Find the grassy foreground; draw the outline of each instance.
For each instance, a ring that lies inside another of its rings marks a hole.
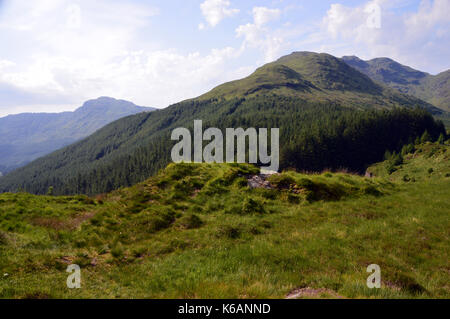
[[[155,177],[135,186],[92,198],[84,196],[36,196],[24,193],[0,193],[0,298],[284,298],[293,291],[300,292],[297,297],[314,298],[450,298],[450,292],[450,210],[448,202],[450,191],[450,146],[430,143],[422,146],[388,173],[388,163],[381,163],[368,170],[380,177],[369,178],[343,173],[302,174],[291,171],[269,177],[270,188],[249,188],[247,179],[259,171],[251,165],[203,164],[171,164]],[[67,266],[73,263],[81,266],[82,289],[66,288]],[[382,289],[366,288],[368,264],[381,265]]]

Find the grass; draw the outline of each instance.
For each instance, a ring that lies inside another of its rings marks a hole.
[[[0,195],[0,298],[283,298],[294,290],[327,291],[315,297],[376,298],[449,298],[449,218],[448,197],[450,185],[449,145],[428,144],[419,147],[393,174],[370,178],[343,173],[302,174],[290,171],[269,177],[272,189],[248,188],[246,177],[258,173],[258,169],[250,165],[218,164],[171,164],[156,176],[135,186],[92,198],[81,196],[36,196],[23,193]],[[381,266],[382,289],[366,288],[366,266],[374,263]],[[66,288],[67,264],[80,264],[82,277],[82,289]],[[404,182],[404,174],[414,175],[416,182]],[[370,169],[382,172],[384,162]],[[432,174],[427,173],[430,165],[435,169]]]
[[[389,161],[382,162],[372,166],[367,170],[377,176],[389,179],[391,181],[395,181],[414,182],[419,181],[427,183],[431,181],[450,181],[449,177],[450,145],[449,140],[443,145],[429,142],[416,146],[413,154],[405,154],[403,162],[398,165],[389,165]]]

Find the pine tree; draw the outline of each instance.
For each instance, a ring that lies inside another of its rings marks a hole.
[[[432,140],[431,136],[428,132],[427,130],[426,130],[421,137],[420,142],[422,143],[431,142]]]

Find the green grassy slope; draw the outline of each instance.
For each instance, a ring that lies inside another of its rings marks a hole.
[[[301,295],[305,297],[388,298],[450,298],[448,264],[450,248],[448,196],[450,189],[450,163],[445,154],[450,153],[450,146],[439,146],[439,155],[430,145],[424,145],[421,155],[413,156],[399,171],[416,165],[436,168],[436,176],[422,175],[412,183],[392,176],[369,178],[343,173],[302,174],[291,171],[269,177],[270,188],[249,188],[247,179],[259,171],[253,166],[228,164],[171,164],[156,176],[140,184],[94,198],[83,196],[61,197],[23,194],[0,194],[0,296],[18,298],[154,297],[165,298],[250,298],[283,297],[300,288],[316,293]],[[66,289],[66,266],[72,262],[82,267],[82,289]],[[371,290],[366,287],[366,267],[373,263],[380,265],[382,274],[382,288]]]
[[[200,101],[215,98],[232,98],[271,93],[300,98],[306,101],[325,102],[331,102],[361,108],[390,108],[398,106],[419,106],[429,109],[432,113],[441,114],[440,110],[415,97],[402,94],[397,91],[378,83],[373,82],[369,77],[353,68],[341,60],[329,54],[308,52],[295,52],[259,68],[252,74],[245,78],[220,85],[209,92],[199,97]]]
[[[371,173],[375,176],[386,178],[393,181],[416,182],[414,181],[429,182],[435,180],[446,180],[450,183],[450,172],[448,171],[448,167],[450,160],[450,152],[449,143],[443,145],[427,142],[428,143],[415,146],[415,152],[403,155],[403,162],[393,166],[390,161],[385,161],[369,167],[367,171]]]

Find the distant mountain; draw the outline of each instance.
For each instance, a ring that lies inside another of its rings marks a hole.
[[[419,71],[403,65],[389,58],[376,58],[371,60],[365,61],[355,56],[345,56],[341,59],[359,71],[367,75],[372,79],[395,89],[403,93],[409,94],[419,98],[445,111],[450,111],[450,70],[438,74],[434,76],[424,72]]]
[[[441,110],[417,98],[403,94],[386,86],[381,83],[375,82],[363,72],[359,72],[340,59],[328,54],[323,53],[319,54],[311,52],[295,52],[259,68],[251,75],[243,79],[230,82],[220,85],[209,92],[199,97],[200,100],[215,98],[222,98],[249,97],[267,93],[299,98],[305,101],[314,102],[336,103],[347,106],[366,109],[381,108],[392,108],[400,105],[410,107],[418,106],[427,109],[434,114],[441,114]]]
[[[109,97],[101,97],[86,102],[79,108],[73,112],[53,113],[24,113],[0,118],[0,172],[3,173],[24,165],[37,158],[83,138],[91,134],[100,128],[111,122],[128,115],[154,110],[154,108],[142,107],[127,101],[114,99]]]
[[[446,133],[442,123],[437,123],[427,111],[438,113],[442,111],[419,99],[399,92],[373,80],[332,55],[307,52],[296,52],[259,68],[249,77],[220,85],[202,96],[175,104],[161,110],[129,116],[109,124],[82,140],[39,159],[0,178],[0,192],[22,189],[34,193],[45,193],[51,185],[55,194],[85,193],[90,194],[102,193],[145,180],[170,162],[171,147],[176,143],[169,138],[173,128],[182,127],[192,129],[194,119],[203,119],[203,127],[217,127],[222,129],[232,127],[280,127],[280,168],[294,168],[307,171],[347,168],[353,171],[363,172],[369,164],[382,160],[386,150],[398,150],[403,144],[411,142],[426,131],[434,138]]]

